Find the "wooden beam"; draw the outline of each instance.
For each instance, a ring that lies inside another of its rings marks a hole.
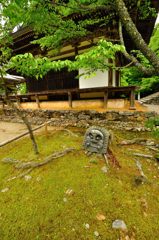
[[[38,109],[40,109],[40,103],[38,95],[35,95],[35,97]]]
[[[69,107],[72,108],[72,94],[69,90],[68,95],[68,99]]]

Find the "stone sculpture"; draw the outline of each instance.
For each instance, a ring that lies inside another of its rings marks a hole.
[[[118,161],[109,147],[111,140],[112,136],[109,131],[104,128],[96,126],[91,126],[93,127],[88,128],[86,132],[84,137],[84,141],[83,145],[85,150],[86,150],[88,155],[92,154],[93,153],[102,154],[104,158],[107,165],[109,165],[108,160],[109,159],[113,164],[114,167],[115,165],[120,168],[120,165]]]
[[[92,153],[105,154],[107,153],[108,146],[110,139],[110,134],[106,129],[99,127],[94,126],[89,128],[88,128],[85,134],[84,141],[84,149],[87,150],[88,153]]]

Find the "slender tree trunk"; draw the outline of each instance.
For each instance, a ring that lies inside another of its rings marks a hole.
[[[5,99],[7,103],[16,113],[23,121],[27,128],[28,129],[30,138],[32,142],[33,147],[35,154],[39,154],[38,148],[33,132],[30,124],[27,118],[21,111],[21,110],[18,109],[14,103],[10,101],[9,97],[5,97],[7,98]]]
[[[10,101],[8,94],[7,87],[5,82],[5,78],[4,80],[3,75],[1,71],[0,75],[1,73],[1,78],[3,82],[4,86],[5,96],[5,100],[6,102],[16,113],[23,121],[27,128],[28,129],[30,138],[32,142],[33,147],[35,154],[39,154],[38,148],[33,132],[30,124],[27,118],[22,112],[20,109],[18,109],[14,103]]]
[[[123,0],[115,0],[115,9],[121,21],[127,32],[135,44],[136,46],[144,55],[150,62],[154,68],[156,73],[158,73],[159,75],[159,59],[155,53],[150,49],[143,39],[141,35],[138,31],[130,16]],[[154,74],[153,70],[152,73],[153,74]]]

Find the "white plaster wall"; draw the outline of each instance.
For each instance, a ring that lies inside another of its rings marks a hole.
[[[80,76],[79,79],[79,87],[80,89],[87,88],[103,87],[107,87],[108,85],[108,71],[105,71],[103,72],[99,70],[97,71],[96,72],[95,76],[89,77],[88,77],[85,75]],[[111,85],[115,87],[115,82],[116,84],[115,77],[115,69],[113,72],[113,85]],[[85,70],[83,69],[79,69],[79,75],[83,74],[84,72],[85,74]]]
[[[79,77],[79,87],[80,89],[87,88],[103,87],[108,86],[108,71],[105,71],[103,72],[99,70],[97,72],[96,70],[96,75],[88,78],[86,78],[86,75],[83,75]],[[80,75],[86,72],[85,71],[84,69],[83,69],[79,69],[79,75]]]

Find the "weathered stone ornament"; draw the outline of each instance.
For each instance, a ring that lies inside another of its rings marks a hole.
[[[87,153],[89,155],[93,153],[102,154],[104,158],[107,165],[109,166],[109,164],[108,160],[110,160],[113,164],[113,166],[118,166],[116,167],[120,168],[120,165],[118,161],[114,155],[110,148],[110,144],[112,136],[109,131],[104,128],[95,126],[91,126],[93,127],[88,128],[86,132],[84,137],[84,141],[83,146]]]
[[[107,153],[108,146],[110,139],[110,134],[106,129],[99,127],[94,126],[89,128],[88,128],[85,134],[84,141],[84,149],[88,151],[88,153],[92,153],[105,154]]]

